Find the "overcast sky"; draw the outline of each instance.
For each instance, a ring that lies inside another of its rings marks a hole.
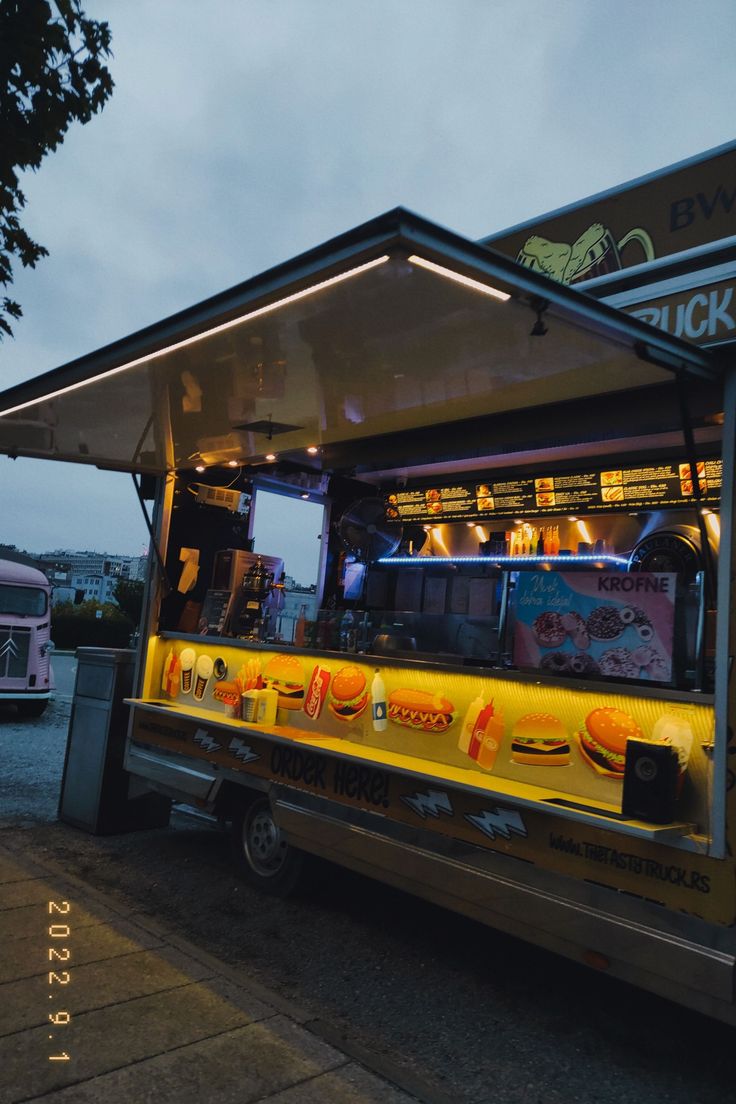
[[[190,305],[398,204],[475,239],[734,139],[736,4],[733,0],[373,0],[97,0],[86,0],[86,12],[112,24],[114,95],[99,117],[70,131],[62,147],[25,181],[27,230],[51,252],[36,270],[20,271],[10,292],[25,310],[14,339],[0,343],[0,388],[12,386]],[[0,541],[35,551],[66,546],[137,554],[147,539],[129,476],[102,474],[95,468],[0,457]]]

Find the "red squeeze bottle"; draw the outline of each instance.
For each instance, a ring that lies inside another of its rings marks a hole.
[[[473,742],[477,737],[478,745],[477,754],[473,755],[479,766],[488,771],[492,770],[504,735],[504,725],[502,712],[495,709],[493,700],[482,710],[477,720],[473,734]]]

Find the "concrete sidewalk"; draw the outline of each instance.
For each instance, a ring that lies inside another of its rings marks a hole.
[[[330,1033],[287,1001],[175,935],[139,912],[131,911],[50,863],[40,866],[15,847],[0,846],[0,1104],[42,1099],[53,1104],[206,1102],[213,1104],[248,1104],[266,1100],[273,1104],[408,1104],[417,1099],[366,1067],[324,1038]],[[407,1086],[407,1070],[393,1080]],[[50,1056],[68,1054],[68,1061]]]

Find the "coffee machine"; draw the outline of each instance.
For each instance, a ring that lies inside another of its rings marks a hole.
[[[226,635],[253,640],[264,640],[274,636],[277,628],[276,619],[283,606],[283,561],[275,557],[253,553],[243,553],[239,563],[245,569],[239,582],[234,581],[230,611],[226,628]]]

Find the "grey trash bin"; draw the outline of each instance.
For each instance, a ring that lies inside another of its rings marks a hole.
[[[123,699],[132,695],[135,652],[129,649],[81,647],[76,650],[77,672],[67,742],[58,814],[61,820],[95,834],[109,834],[141,828],[162,826],[168,823],[171,801],[160,794],[148,793],[128,799],[129,774],[123,769],[124,748],[130,710]]]

